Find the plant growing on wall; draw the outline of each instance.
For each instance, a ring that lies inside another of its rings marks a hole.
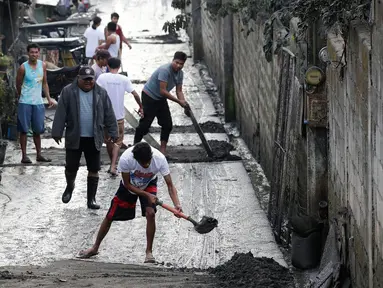
[[[371,0],[334,0],[330,1],[326,0],[243,0],[229,1],[223,4],[221,0],[202,0],[205,8],[213,19],[220,17],[225,17],[230,14],[238,14],[242,27],[242,31],[247,35],[254,31],[251,26],[252,21],[262,20],[266,25],[264,27],[265,46],[269,47],[273,37],[272,24],[277,19],[288,28],[291,17],[296,17],[300,19],[299,27],[302,35],[314,23],[321,23],[321,31],[324,35],[333,29],[341,34],[346,40],[352,21],[357,20],[367,21],[369,16]],[[172,7],[185,11],[187,1],[190,5],[190,0],[172,0]],[[187,22],[182,24],[175,22],[173,25],[175,31],[187,26]],[[264,49],[268,60],[270,60],[270,54],[267,49]],[[189,21],[190,15],[179,20]]]
[[[13,61],[12,58],[0,52],[0,71],[6,71],[8,67],[12,64]]]
[[[0,82],[0,122],[6,121],[8,122],[15,123],[16,95],[16,90],[8,83],[7,79],[2,79],[1,77]]]
[[[163,26],[162,30],[171,35],[176,35],[181,29],[185,29],[187,28],[190,21],[191,14],[189,13],[185,13],[185,8],[191,4],[191,0],[173,0],[171,5],[174,9],[178,9],[181,10],[181,14],[177,15],[172,21],[166,21]]]

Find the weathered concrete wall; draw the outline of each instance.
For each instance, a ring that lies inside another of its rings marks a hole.
[[[224,18],[219,17],[215,20],[212,19],[205,8],[206,3],[201,1],[201,8],[196,12],[201,14],[202,44],[193,44],[193,48],[197,51],[199,58],[203,58],[209,67],[209,71],[217,87],[225,109],[225,120],[228,122],[235,120],[235,107],[234,94],[233,71],[233,24],[232,15],[227,16]],[[197,22],[198,17],[194,17],[194,26],[198,27]],[[199,51],[201,46],[203,51]],[[194,39],[196,39],[197,35],[195,35]]]
[[[254,26],[255,30],[246,38],[245,33],[241,32],[241,26],[236,17],[233,22],[234,62],[234,82],[237,122],[240,128],[242,136],[253,153],[264,169],[267,176],[270,179],[272,172],[272,163],[273,157],[275,130],[274,132],[275,125],[278,99],[279,77],[279,69],[278,57],[274,57],[273,62],[269,63],[265,59],[262,48],[263,46],[263,27],[258,25]]]
[[[349,242],[348,253],[351,274],[355,287],[382,287],[383,279],[382,267],[383,227],[383,165],[383,151],[380,145],[383,133],[383,123],[381,115],[381,96],[380,77],[383,64],[380,60],[383,54],[379,48],[383,46],[383,40],[379,43],[371,42],[371,33],[366,27],[356,26],[350,31],[346,53],[347,64],[344,68],[336,63],[341,61],[344,45],[344,41],[338,36],[330,35],[328,41],[329,56],[334,63],[327,68],[327,81],[329,105],[329,195],[330,209],[332,216],[342,207],[347,207],[349,212],[348,235]],[[383,39],[382,31],[376,31],[372,35],[376,35],[378,39]],[[379,47],[377,52],[370,47]],[[382,33],[379,37],[376,33]]]
[[[221,38],[221,24],[222,20],[213,21],[205,10],[206,9],[202,8],[201,13],[201,22],[202,34],[203,42],[202,42],[204,54],[204,60],[208,66],[210,74],[216,84],[218,89],[222,88],[222,83],[221,58],[222,44],[220,40]]]
[[[373,26],[372,37],[371,62],[371,74],[370,101],[372,110],[371,121],[372,153],[372,203],[373,207],[372,236],[372,246],[374,274],[374,287],[383,287],[383,111],[382,107],[383,95],[383,89],[382,85],[383,81],[383,3],[380,1],[374,1],[374,13],[375,25]]]
[[[237,16],[229,16],[212,20],[207,11],[202,8],[201,13],[201,23],[203,42],[203,57],[219,90],[223,90],[230,81],[226,75],[231,71],[224,65],[231,57],[223,54],[231,49],[225,41],[231,38],[232,46],[232,78],[233,84],[231,88],[226,88],[226,93],[221,93],[221,96],[234,94],[235,106],[235,118],[243,137],[253,154],[263,167],[268,178],[272,178],[272,167],[275,143],[275,126],[277,110],[280,72],[280,58],[276,55],[271,63],[266,62],[263,50],[263,25],[253,25],[254,31],[246,37],[246,33],[242,32],[242,28]],[[305,179],[301,181],[301,186],[306,187]],[[228,21],[230,21],[232,27],[230,32]],[[299,159],[301,163],[305,163],[304,159]],[[231,106],[231,103],[226,103],[226,106]],[[227,102],[223,97],[222,101]]]

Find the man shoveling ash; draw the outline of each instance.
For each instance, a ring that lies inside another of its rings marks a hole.
[[[155,219],[157,196],[157,174],[160,173],[164,178],[168,188],[169,194],[178,213],[182,212],[176,189],[172,181],[167,160],[163,154],[145,142],[140,142],[125,151],[119,160],[118,169],[122,174],[122,180],[118,189],[112,201],[108,212],[102,223],[97,236],[96,241],[92,247],[79,253],[79,258],[88,258],[97,254],[100,245],[102,241],[107,234],[113,221],[125,221],[134,219],[137,199],[140,199],[142,216],[147,218],[146,236],[147,238],[146,257],[144,263],[156,263],[152,253],[152,247],[156,228]]]
[[[100,207],[96,202],[95,198],[97,191],[99,179],[99,171],[101,167],[100,160],[100,152],[104,139],[104,126],[110,136],[110,141],[116,142],[118,138],[118,132],[117,123],[111,101],[105,89],[95,83],[95,72],[90,66],[83,66],[79,71],[77,80],[65,87],[61,93],[52,128],[52,138],[59,144],[60,144],[64,129],[66,127],[65,138],[66,158],[65,173],[67,184],[66,188],[62,196],[62,202],[67,203],[71,200],[72,194],[75,187],[75,181],[82,153],[84,153],[88,171],[87,184],[87,206],[91,209],[99,209]]]
[[[139,120],[139,125],[136,129],[134,140],[134,143],[138,143],[142,140],[143,136],[147,134],[152,123],[155,117],[157,117],[158,123],[161,127],[161,133],[160,138],[161,144],[160,151],[166,156],[166,148],[173,125],[172,123],[172,119],[167,100],[171,100],[177,103],[183,108],[187,108],[188,104],[185,99],[182,89],[183,79],[183,73],[182,69],[187,58],[187,55],[183,52],[178,51],[174,55],[172,62],[161,66],[153,73],[143,89],[141,98],[143,106],[144,117]],[[170,92],[176,86],[176,93],[177,97],[173,96]]]

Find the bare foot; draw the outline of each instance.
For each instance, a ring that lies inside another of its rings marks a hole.
[[[80,251],[78,257],[76,258],[87,259],[98,254],[98,249],[97,251],[94,247],[84,250]]]

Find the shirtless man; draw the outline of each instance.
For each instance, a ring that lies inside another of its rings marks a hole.
[[[122,28],[118,23],[119,19],[119,14],[115,12],[111,14],[111,22],[117,23],[116,34],[119,35],[121,41],[120,43],[119,58],[121,58],[122,52],[122,43],[124,43],[130,48],[128,49],[132,49],[132,47],[124,35]],[[107,29],[105,29],[105,37],[107,37]]]
[[[109,22],[107,26],[108,36],[107,34],[106,42],[96,48],[96,51],[102,49],[108,50],[109,54],[110,52],[111,57],[118,57],[119,53],[120,41],[120,37],[116,34],[117,24],[113,22]]]

